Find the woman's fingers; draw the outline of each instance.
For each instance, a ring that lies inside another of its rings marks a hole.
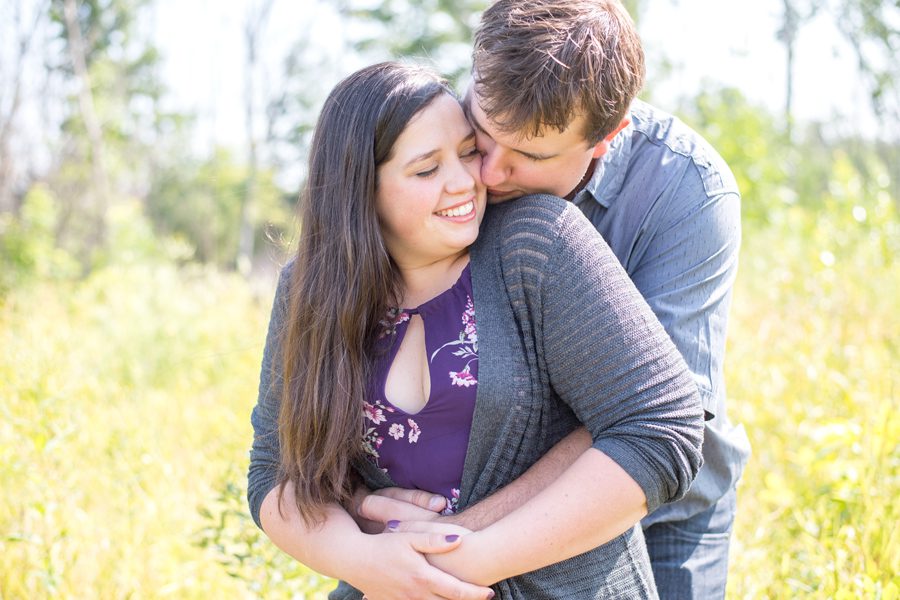
[[[441,598],[449,600],[491,600],[494,596],[494,592],[490,588],[477,585],[462,581],[436,568],[437,573],[432,580],[431,591]]]
[[[401,488],[397,487],[388,487],[374,492],[375,495],[384,497],[399,501],[408,503],[433,512],[439,513],[445,509],[447,500],[443,496],[422,490]]]
[[[430,532],[415,532],[401,534],[406,536],[412,548],[423,554],[439,554],[449,552],[458,547],[462,542],[463,534],[457,533],[445,533],[437,531]]]
[[[386,525],[385,532],[398,533],[430,533],[441,534],[445,536],[452,535],[456,535],[463,536],[470,533],[472,531],[461,526],[443,522],[444,521],[408,521],[390,520]]]
[[[370,521],[376,521],[386,525],[388,521],[394,520],[403,521],[425,521],[436,519],[439,514],[412,503],[381,495],[371,494],[363,499],[359,506],[359,516]]]

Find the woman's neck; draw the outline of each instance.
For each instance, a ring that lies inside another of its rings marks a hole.
[[[418,306],[433,298],[453,286],[469,261],[469,254],[466,250],[454,255],[428,264],[408,265],[398,264],[402,285],[402,297],[401,306],[410,308]]]

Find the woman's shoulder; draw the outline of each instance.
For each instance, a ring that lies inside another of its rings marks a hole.
[[[507,251],[521,249],[529,252],[550,253],[563,235],[574,227],[578,229],[593,229],[582,213],[574,204],[556,196],[544,194],[534,194],[490,206],[486,213],[481,233],[485,240]]]
[[[489,205],[486,216],[501,223],[504,228],[524,228],[529,223],[536,226],[540,226],[555,223],[568,210],[570,203],[556,196],[545,194],[532,194],[497,204]]]

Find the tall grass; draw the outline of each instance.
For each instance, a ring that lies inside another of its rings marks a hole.
[[[247,594],[249,583],[227,575],[215,553],[198,545],[198,535],[208,520],[197,510],[220,496],[226,478],[239,481],[246,469],[246,453],[252,435],[247,416],[254,398],[269,301],[256,302],[240,279],[205,270],[182,270],[159,264],[105,267],[81,283],[40,285],[10,295],[0,310],[0,490],[0,598],[240,597]]]
[[[727,361],[731,416],[745,424],[755,451],[739,489],[739,509],[731,555],[729,595],[734,598],[900,598],[900,366],[900,230],[894,204],[884,194],[866,209],[838,196],[826,199],[816,212],[790,208],[778,214],[769,229],[747,232],[735,297]]]
[[[256,300],[241,280],[211,271],[141,263],[105,267],[79,283],[43,283],[11,291],[0,306],[0,598],[320,598],[331,584],[282,557],[257,531],[244,511],[243,488],[251,431],[248,418],[253,402],[270,299]],[[730,574],[730,598],[897,598],[900,581],[900,508],[900,320],[896,314],[900,292],[900,225],[889,198],[869,204],[865,213],[836,196],[814,212],[791,207],[773,214],[768,226],[747,230],[732,315],[727,365],[732,420],[745,423],[755,451],[742,482]]]

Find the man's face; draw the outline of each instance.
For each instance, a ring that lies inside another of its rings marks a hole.
[[[580,116],[575,118],[564,131],[560,132],[554,128],[549,128],[534,137],[502,132],[490,121],[479,105],[474,89],[470,88],[465,100],[467,107],[467,115],[475,129],[477,146],[482,155],[481,177],[487,187],[489,202],[499,202],[533,193],[546,193],[562,197],[571,197],[579,188],[593,159],[602,155],[606,148],[605,141],[592,146],[583,137],[584,118]]]

